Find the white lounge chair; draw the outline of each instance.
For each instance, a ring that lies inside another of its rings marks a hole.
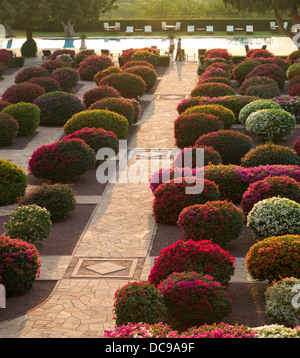
[[[110,31],[109,26],[109,25],[106,21],[103,25],[104,27],[104,31]]]
[[[272,32],[276,32],[277,31],[277,27],[275,22],[270,22],[270,31]]]
[[[206,33],[209,34],[213,34],[214,32],[214,27],[212,26],[206,26]]]
[[[195,26],[191,25],[187,26],[187,33],[190,34],[194,34],[195,32]]]
[[[166,22],[162,22],[161,25],[162,23],[162,31],[167,31],[166,25],[167,27]]]
[[[254,30],[253,29],[253,25],[247,25],[246,28],[246,34],[253,34]]]
[[[288,30],[288,22],[284,22],[283,26],[285,30]]]
[[[227,24],[226,29],[227,34],[234,34],[234,26],[230,25],[228,25]]]
[[[115,22],[115,31],[120,31],[120,22]]]
[[[176,22],[175,32],[176,31],[180,31],[181,23],[182,22]]]
[[[133,26],[127,26],[126,29],[126,33],[125,31],[126,35],[130,35],[133,34],[134,30]]]
[[[150,25],[146,25],[144,28],[144,33],[147,34],[151,34],[152,32],[152,26]]]

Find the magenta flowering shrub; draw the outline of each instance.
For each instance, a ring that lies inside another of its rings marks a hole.
[[[95,51],[92,49],[86,49],[88,50],[83,50],[75,54],[74,64],[75,68],[78,68],[81,62],[86,58],[90,56],[96,55]]]
[[[1,111],[6,107],[10,105],[11,105],[11,103],[1,100],[0,101],[0,111]]]
[[[19,83],[11,86],[7,88],[4,92],[2,96],[2,100],[8,102],[12,104],[19,102],[26,102],[33,103],[37,98],[45,93],[45,90],[40,86],[36,84],[32,83]]]
[[[69,67],[64,67],[66,68],[61,68],[54,70],[50,76],[50,78],[55,79],[60,84],[61,90],[67,92],[71,92],[75,89],[78,84],[79,80],[79,76],[77,70],[74,69]]]
[[[207,77],[203,75],[203,76],[200,77],[198,84],[211,83],[223,83],[229,86],[233,87],[233,85],[230,79],[221,76]]]
[[[189,108],[194,106],[208,104],[212,104],[213,98],[211,97],[204,97],[201,96],[197,97],[190,97],[186,99],[184,99],[180,102],[178,104],[176,109],[177,109],[178,114],[182,114],[184,112]]]
[[[216,77],[220,77],[227,78],[230,82],[230,76],[226,70],[220,66],[220,67],[210,65],[204,70],[203,74],[200,75],[198,83],[199,85],[205,79]],[[231,86],[231,82],[229,85]]]
[[[233,77],[235,78],[239,85],[240,85],[243,83],[247,76],[253,69],[261,64],[259,61],[251,60],[245,60],[238,64],[233,68]]]
[[[134,74],[139,76],[145,81],[146,85],[146,91],[148,91],[153,88],[156,82],[157,76],[157,75],[156,71],[148,66],[143,66],[139,65],[137,66],[133,66],[128,68],[124,70],[125,72]]]
[[[95,153],[82,139],[69,139],[71,140],[58,141],[51,144],[41,146],[34,151],[28,162],[28,166],[29,172],[37,178],[44,180],[48,180],[54,183],[63,182],[61,183],[72,181],[89,170],[95,168],[96,158]]]
[[[1,269],[0,274],[0,284],[5,286],[7,297],[22,295],[28,292],[33,285],[36,279],[40,277],[40,270],[41,264],[38,251],[35,246],[19,239],[12,239],[7,236],[1,235],[0,238],[0,265]]]
[[[195,146],[210,146],[219,152],[222,158],[223,164],[232,164],[239,165],[244,155],[249,152],[252,147],[252,139],[248,136],[235,130],[219,130],[219,131],[206,134],[202,135],[195,143]]]
[[[83,102],[85,106],[85,108],[89,108],[91,105],[100,100],[104,98],[117,98],[121,97],[121,95],[117,90],[110,86],[100,85],[98,86],[90,89],[86,91],[83,95]]]
[[[110,57],[103,55],[99,56],[95,55],[91,56],[89,56],[82,61],[79,66],[78,70],[79,76],[82,81],[93,81],[95,76],[98,72],[103,70],[109,67],[114,65],[113,62]]]
[[[264,86],[270,86],[274,88],[275,90],[279,91],[279,88],[277,82],[273,79],[268,77],[258,76],[255,76],[245,79],[239,89],[239,94],[242,95],[246,95],[247,90],[252,87],[255,86],[263,85]]]
[[[17,83],[15,84],[25,82],[32,78],[39,77],[47,77],[48,75],[48,71],[42,67],[36,66],[28,66],[30,67],[26,67],[19,72],[15,77],[15,81],[13,82]]]
[[[210,324],[220,322],[223,318],[229,314],[232,308],[232,302],[226,288],[223,286],[212,277],[207,275],[203,275],[195,272],[173,272],[156,287],[162,294],[170,316],[183,324],[193,325]]]
[[[52,78],[48,77],[36,77],[29,79],[27,82],[36,84],[43,88],[45,91],[45,93],[57,91],[61,91],[61,87],[59,82],[56,80]]]
[[[51,57],[51,61],[55,61],[56,60],[62,55],[66,55],[70,56],[73,61],[75,60],[75,51],[70,49],[62,49],[58,50],[54,51],[54,52]]]
[[[300,98],[296,96],[291,96],[283,95],[285,96],[280,96],[272,99],[272,100],[280,105],[282,109],[283,109],[294,115],[297,118],[299,116],[300,112]]]
[[[300,84],[298,83],[299,84],[295,84],[289,91],[289,96],[299,96],[300,94]]]
[[[137,323],[141,322],[149,324],[158,323],[166,311],[163,297],[156,286],[146,281],[136,281],[134,282],[130,282],[125,285],[116,291],[114,299],[114,309],[116,324],[118,326],[129,323]]]
[[[203,240],[209,240],[223,247],[229,242],[238,238],[241,232],[243,226],[244,220],[243,212],[232,203],[227,201],[212,201],[204,204],[198,204],[184,208],[180,213],[177,224],[182,230],[181,239],[184,240],[192,240],[196,241]]]
[[[171,274],[174,272],[187,272],[191,271],[206,275],[213,276],[215,280],[221,283],[222,285],[227,286],[229,281],[234,272],[234,266],[235,258],[229,254],[229,252],[223,249],[218,245],[209,240],[196,241],[190,240],[186,241],[180,240],[169,246],[168,246],[161,251],[158,257],[154,259],[154,264],[150,272],[148,279],[152,284],[157,285]]]
[[[235,90],[230,86],[223,83],[204,83],[202,84],[198,84],[191,92],[191,97],[205,96],[212,97],[217,97],[222,96],[233,95],[235,94]]]
[[[293,144],[293,148],[299,157],[300,155],[300,137],[299,135]]]
[[[174,167],[182,168],[186,167],[193,168],[200,166],[201,159],[199,151],[199,147],[188,147],[190,148],[185,148],[181,150],[174,160]],[[214,164],[216,165],[222,163],[222,159],[219,153],[211,147],[201,147],[203,149],[204,159],[202,166],[206,166],[210,164]]]
[[[283,69],[279,66],[275,64],[265,64],[257,66],[246,76],[246,78],[250,78],[255,76],[262,77],[268,77],[274,79],[277,83],[280,91],[282,91],[284,87],[285,83],[286,75]]]
[[[251,167],[247,168],[244,172],[245,177],[249,185],[257,181],[262,180],[270,176],[287,176],[294,179],[298,182],[300,182],[300,166],[296,165],[260,165],[262,166]]]
[[[207,51],[206,52],[204,55],[204,61],[208,59],[215,58],[222,58],[228,61],[230,61],[232,60],[232,56],[228,51],[227,49],[223,49],[219,48],[221,49],[211,49]]]
[[[58,60],[53,60],[49,61],[42,63],[40,67],[41,67],[47,70],[48,71],[48,75],[52,75],[50,74],[55,70],[59,68],[70,67],[72,67],[72,65],[70,62],[66,62]]]
[[[270,58],[275,57],[273,53],[272,53],[266,49],[252,49],[247,52],[247,58]]]
[[[128,61],[120,68],[123,70],[125,70],[131,67],[138,66],[148,66],[150,68],[154,69],[154,65],[147,61],[143,60],[134,60],[132,61]]]
[[[171,225],[175,225],[177,222],[179,214],[184,207],[196,204],[201,204],[213,200],[218,200],[220,195],[217,185],[213,182],[208,180],[196,178],[189,178],[185,177],[179,182],[175,179],[170,180],[170,181],[160,185],[154,192],[153,213],[156,222]],[[203,191],[199,190],[199,187],[203,187]],[[187,189],[191,191],[191,193],[187,193]]]
[[[17,135],[18,134],[19,126],[18,122],[11,115],[4,113],[0,113],[0,147],[8,146],[9,145],[13,142]]]
[[[280,196],[281,197],[287,198],[300,203],[300,183],[294,179],[287,176],[271,176],[261,180],[257,181],[251,184],[243,195],[241,203],[241,206],[245,214],[248,214],[256,203],[267,198]]]
[[[111,66],[101,71],[97,72],[93,79],[97,86],[99,86],[101,79],[111,74],[116,73],[120,73],[124,71],[119,67],[117,66]]]
[[[10,65],[13,57],[13,52],[11,50],[5,49],[0,49],[0,64],[4,65],[6,67]]]

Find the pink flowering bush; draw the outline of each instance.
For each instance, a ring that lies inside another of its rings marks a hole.
[[[232,303],[229,295],[224,287],[212,277],[207,275],[203,275],[195,272],[173,272],[157,286],[164,298],[165,303],[168,309],[168,314],[173,318],[184,324],[192,325],[211,324],[216,322],[220,322],[223,318],[229,314],[232,308]]]
[[[294,179],[289,177],[283,176],[278,177],[276,176],[271,176],[262,180],[254,182],[249,186],[247,190],[243,195],[241,203],[242,208],[244,213],[247,214],[250,212],[255,204],[260,201],[271,197],[278,196],[284,197],[300,203],[300,183]]]
[[[39,77],[47,77],[48,75],[48,71],[42,67],[36,66],[28,66],[30,67],[26,67],[19,72],[18,73],[15,77],[15,81],[13,82],[17,83],[15,84],[25,82],[32,78]]]
[[[300,137],[299,135],[293,144],[293,148],[299,157],[300,155]]]
[[[90,89],[83,93],[83,102],[86,108],[88,109],[91,105],[100,100],[104,98],[119,98],[122,96],[121,95],[117,90],[110,86],[106,86],[100,85],[98,86]]]
[[[274,79],[277,83],[280,91],[282,91],[284,87],[285,83],[286,75],[284,70],[279,66],[275,64],[261,64],[263,65],[256,66],[246,77],[246,78],[250,78],[255,76],[268,77]]]
[[[11,115],[4,113],[0,113],[0,147],[8,146],[9,145],[13,142],[17,135],[18,134],[19,126],[18,122]]]
[[[85,58],[80,64],[78,70],[80,80],[85,81],[93,81],[95,76],[98,72],[103,70],[109,67],[114,65],[113,62],[110,57],[103,55],[100,56],[94,55]]]
[[[50,74],[55,70],[59,68],[68,67],[72,67],[72,65],[70,62],[66,62],[58,60],[52,60],[50,61],[42,62],[41,67],[47,70],[48,71],[48,75],[52,75]]]
[[[129,323],[136,323],[141,322],[151,324],[158,323],[166,311],[163,297],[156,286],[146,281],[136,281],[134,282],[130,282],[125,285],[116,291],[114,301],[114,310],[117,327],[118,326]]]
[[[185,272],[192,271],[206,275],[213,276],[215,280],[219,282],[223,285],[227,286],[230,279],[234,272],[234,257],[230,255],[228,251],[222,249],[219,245],[214,243],[210,240],[204,240],[198,241],[190,240],[186,241],[180,240],[171,245],[165,247],[160,253],[158,257],[154,259],[154,264],[150,272],[148,279],[152,284],[157,285],[171,274],[174,272]]]
[[[45,93],[45,89],[40,86],[36,84],[32,83],[24,82],[25,83],[20,83],[9,86],[4,92],[2,96],[2,100],[8,102],[12,104],[19,102],[26,102],[33,103],[37,98]]]
[[[7,297],[22,295],[28,292],[33,285],[36,279],[40,277],[40,270],[41,264],[38,251],[35,246],[19,239],[12,239],[4,235],[0,235],[0,284],[5,286]]]
[[[156,222],[171,225],[176,224],[179,214],[184,207],[196,204],[201,204],[211,200],[218,200],[220,195],[217,185],[213,182],[208,180],[195,178],[189,178],[185,177],[180,182],[176,182],[176,179],[171,180],[161,185],[154,191],[153,213]],[[186,192],[188,188],[192,192],[190,193]],[[200,186],[203,190],[199,190]]]
[[[243,83],[249,73],[256,67],[261,64],[259,61],[249,60],[245,60],[238,64],[233,68],[233,76],[234,78],[238,83],[240,85]]]
[[[236,324],[234,326],[220,322],[222,323],[209,325],[206,324],[199,327],[194,327],[190,328],[185,332],[181,333],[180,338],[255,338],[256,332],[251,328],[244,325],[240,325]]]
[[[271,86],[275,91],[280,92],[279,89],[277,82],[273,79],[269,77],[258,76],[254,76],[244,80],[244,81],[240,87],[239,90],[239,94],[242,95],[246,95],[246,93],[249,88],[263,85],[264,86]]]
[[[144,80],[146,84],[146,88],[145,91],[148,91],[153,88],[156,82],[157,76],[157,75],[156,71],[148,66],[143,66],[139,65],[137,66],[133,66],[128,68],[124,70],[125,72],[134,74],[139,76]]]
[[[43,145],[35,150],[28,162],[28,166],[29,172],[37,178],[41,179],[48,180],[54,183],[72,181],[89,170],[95,167],[96,158],[94,150],[89,147],[82,139],[71,139],[69,140],[65,140],[54,142],[53,144]]]
[[[200,154],[198,150],[201,148],[190,147],[189,148],[185,148],[181,150],[174,160],[174,167],[182,168],[185,167],[194,168],[198,166],[199,168],[200,164]],[[203,164],[202,166],[206,166],[210,164],[216,164],[214,165],[220,164],[222,163],[222,159],[219,153],[211,147],[201,147],[203,150],[204,159]]]
[[[0,64],[4,65],[6,67],[10,65],[13,58],[13,52],[11,50],[5,49],[0,49]]]
[[[120,68],[123,70],[125,70],[131,67],[138,66],[148,66],[150,68],[154,69],[154,65],[149,62],[144,60],[135,60],[133,61],[128,61]]]
[[[262,58],[260,57],[266,58],[270,58],[274,57],[274,54],[269,51],[265,49],[255,49],[248,51],[247,56],[247,57],[252,58]]]
[[[207,51],[206,52],[204,55],[204,60],[210,59],[213,58],[222,58],[226,60],[231,61],[232,57],[232,56],[228,51],[227,49],[223,49],[219,48],[221,49],[211,49]]]
[[[111,66],[101,71],[98,71],[94,77],[94,79],[93,79],[97,86],[99,86],[101,79],[111,74],[116,73],[120,73],[124,71],[119,67],[117,66]]]
[[[69,67],[64,67],[66,68],[61,68],[54,70],[50,76],[50,78],[55,79],[60,84],[61,88],[62,91],[67,92],[71,92],[75,89],[78,84],[79,80],[79,76],[77,70],[74,69]]]
[[[184,240],[193,240],[197,241],[202,240],[211,240],[222,247],[231,241],[238,238],[242,230],[244,219],[242,210],[238,208],[230,202],[226,201],[212,201],[204,204],[198,204],[184,208],[180,213],[177,224],[182,230],[181,239]]]
[[[204,83],[202,84],[198,84],[191,92],[191,96],[194,97],[203,96],[214,97],[230,95],[234,95],[235,93],[234,89],[230,86],[222,83]]]
[[[43,88],[45,91],[45,93],[57,91],[61,91],[61,87],[59,82],[56,80],[52,78],[48,77],[34,77],[30,79],[27,82],[36,84]]]

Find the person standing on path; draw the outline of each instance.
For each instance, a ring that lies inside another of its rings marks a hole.
[[[181,42],[181,38],[179,38],[177,44],[177,49],[176,56],[175,60],[179,60],[177,59],[181,60],[182,55]]]

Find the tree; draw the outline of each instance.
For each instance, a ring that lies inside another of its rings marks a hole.
[[[298,10],[300,6],[300,0],[238,0],[222,0],[226,6],[229,5],[236,9],[240,11],[257,12],[264,13],[271,10],[273,12],[280,32],[285,35],[292,39],[295,35],[295,31],[292,29],[285,29],[283,25],[283,15],[287,15],[291,18],[293,26],[294,25],[300,24],[300,18]]]

